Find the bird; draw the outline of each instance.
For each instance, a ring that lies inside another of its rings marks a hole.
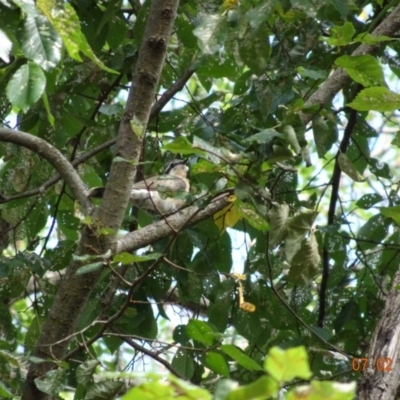
[[[143,180],[133,184],[130,193],[130,201],[133,206],[163,215],[172,214],[184,206],[186,199],[185,194],[189,192],[190,188],[190,183],[187,177],[187,173],[189,169],[187,165],[187,159],[174,159],[167,164],[162,175],[148,177]],[[105,188],[92,188],[89,193],[89,197],[102,197]]]

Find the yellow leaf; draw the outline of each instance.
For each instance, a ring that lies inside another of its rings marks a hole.
[[[227,227],[232,227],[242,218],[240,214],[238,212],[234,204],[231,204],[226,207],[220,211],[214,214],[214,220],[221,233],[225,231]]]
[[[225,10],[230,9],[236,6],[238,2],[238,0],[224,0],[222,7]]]
[[[240,309],[241,309],[247,312],[254,312],[256,310],[256,306],[254,304],[247,302],[243,302],[239,304]]]

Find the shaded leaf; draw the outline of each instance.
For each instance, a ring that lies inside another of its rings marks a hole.
[[[318,266],[320,262],[320,256],[317,241],[313,232],[311,232],[309,238],[302,241],[301,246],[290,262],[291,266],[289,273],[288,278],[292,283],[300,285],[308,283],[318,272]]]
[[[354,166],[354,165],[350,159],[347,154],[340,152],[338,156],[338,160],[340,168],[347,175],[353,180],[356,182],[363,182],[364,180]]]
[[[357,206],[363,209],[367,209],[371,208],[374,204],[378,203],[384,200],[382,196],[376,193],[369,193],[371,194],[366,194],[361,197],[356,203]]]
[[[35,383],[39,390],[47,394],[53,395],[57,395],[61,391],[64,386],[64,382],[66,375],[66,370],[63,368],[59,368],[57,369],[46,372],[44,379],[35,378]]]
[[[183,376],[188,379],[191,379],[194,373],[194,364],[193,355],[192,351],[185,348],[179,347],[176,352],[172,360],[171,364],[173,368],[177,371]]]
[[[274,247],[281,243],[287,231],[287,223],[289,218],[289,214],[290,208],[288,204],[284,203],[282,204],[274,203],[268,213],[270,226],[270,246]]]
[[[313,119],[312,124],[314,139],[317,151],[319,158],[323,158],[327,151],[329,151],[334,143],[336,142],[337,138],[337,132],[335,126],[331,126],[322,118],[318,117]]]

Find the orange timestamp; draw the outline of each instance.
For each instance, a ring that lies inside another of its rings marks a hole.
[[[365,371],[368,365],[368,364],[372,362],[372,367],[379,371],[387,372],[391,372],[392,370],[392,359],[390,358],[383,358],[381,357],[376,359],[375,363],[371,360],[368,358],[353,358],[352,363],[352,367],[353,371],[359,372],[360,371]]]

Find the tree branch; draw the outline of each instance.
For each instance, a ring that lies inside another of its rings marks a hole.
[[[77,252],[81,255],[85,254],[100,255],[110,251],[115,251],[117,235],[125,212],[135,171],[135,165],[140,153],[141,145],[164,61],[168,42],[171,35],[179,0],[152,0],[141,47],[129,93],[124,115],[121,121],[117,137],[116,155],[126,161],[113,162],[103,201],[94,214],[92,225],[83,226]],[[31,363],[25,383],[22,400],[48,400],[50,396],[40,391],[36,386],[35,379],[42,378],[55,364],[48,360],[61,360],[65,354],[70,341],[64,339],[73,333],[75,326],[100,275],[101,270],[81,275],[76,274],[77,269],[82,265],[82,261],[72,260],[66,271],[65,277],[62,281],[34,350],[33,354],[47,361],[39,364]],[[108,235],[100,235],[97,231],[97,227],[110,228],[113,233]],[[69,163],[69,168],[75,172]]]
[[[150,117],[151,121],[162,109],[168,102],[178,91],[182,90],[185,85],[192,75],[194,74],[195,70],[190,68],[185,70],[181,76],[176,80],[176,82],[167,89],[153,106],[151,110]]]
[[[334,97],[346,84],[350,82],[350,78],[346,72],[343,69],[339,68],[333,72],[319,88],[318,90],[314,92],[306,102],[305,106],[317,104],[322,108],[332,101]],[[391,37],[397,33],[400,28],[400,5],[398,5],[385,20],[382,21],[379,25],[372,33],[374,36],[385,35]],[[375,54],[386,42],[381,42],[374,45],[361,44],[351,55],[354,56],[369,54]],[[302,113],[301,116],[303,123],[306,124],[313,118],[313,114],[308,114]]]
[[[348,121],[340,146],[338,154],[337,152],[334,169],[330,183],[332,188],[328,213],[328,218],[327,225],[329,226],[333,224],[335,215],[336,205],[338,199],[341,174],[341,169],[338,160],[339,152],[346,153],[350,140],[351,135],[357,121],[357,111],[351,109]],[[317,327],[323,327],[326,309],[326,292],[328,287],[329,273],[329,255],[328,246],[324,245],[323,252],[322,263],[323,267],[322,272],[322,276],[319,293],[319,306]]]
[[[155,242],[156,241],[171,235],[175,232],[182,230],[182,227],[190,226],[213,215],[231,203],[227,199],[232,193],[228,191],[214,199],[202,210],[195,206],[188,207],[173,215],[160,221],[147,226],[137,231],[132,232],[119,239],[117,245],[117,253],[124,252],[131,252],[138,249]]]
[[[72,192],[85,214],[90,214],[93,210],[93,206],[88,197],[88,193],[85,184],[71,164],[60,151],[43,139],[21,131],[0,127],[0,141],[12,143],[26,148],[36,153],[48,161],[59,173]]]

